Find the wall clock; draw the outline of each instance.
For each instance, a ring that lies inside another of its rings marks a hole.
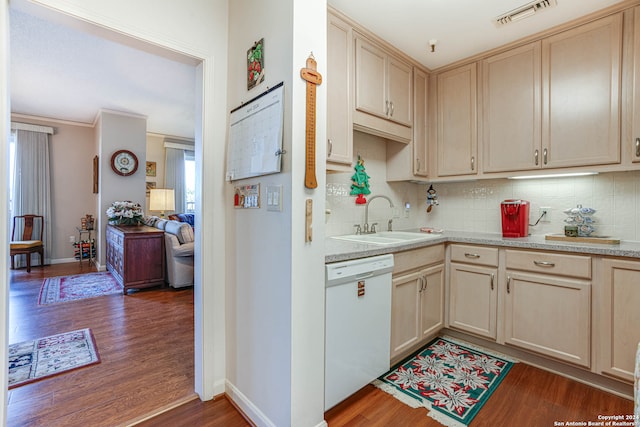
[[[114,152],[111,158],[111,167],[114,172],[119,175],[124,176],[128,176],[133,174],[137,171],[138,167],[138,160],[135,154],[128,150],[119,150]]]

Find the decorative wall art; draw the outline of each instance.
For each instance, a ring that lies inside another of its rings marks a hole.
[[[153,177],[157,176],[156,175],[156,162],[148,161],[146,161],[146,176]]]
[[[247,89],[249,90],[263,82],[265,78],[264,61],[264,38],[262,38],[253,45],[254,46],[247,51]]]
[[[156,188],[156,182],[152,181],[146,181],[146,194],[148,198],[150,195],[150,190]]]

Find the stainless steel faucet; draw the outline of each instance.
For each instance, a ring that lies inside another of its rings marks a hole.
[[[369,198],[368,202],[366,203],[365,210],[365,222],[363,226],[362,233],[367,234],[376,232],[375,227],[369,230],[368,218],[369,214],[369,206],[372,201],[378,198],[382,198],[386,199],[389,203],[390,208],[394,208],[393,203],[390,198],[384,195],[377,195]],[[390,220],[388,224],[388,231],[391,231],[392,220]]]

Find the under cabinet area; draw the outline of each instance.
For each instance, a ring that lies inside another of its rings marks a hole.
[[[497,288],[498,268],[498,249],[466,245],[455,244],[450,246],[449,287],[449,308],[448,321],[449,327],[493,340],[497,339],[497,308],[498,292]]]
[[[506,250],[506,287],[504,317],[504,329],[505,343],[587,368],[591,366],[591,258],[587,256],[560,254],[532,251]]]
[[[597,314],[598,326],[597,332],[599,339],[598,372],[610,376],[629,382],[633,382],[634,378],[635,358],[637,346],[640,341],[640,309],[640,262],[635,261],[612,259],[603,259],[602,264],[602,286],[599,290],[597,305],[594,303],[594,310]]]
[[[392,286],[391,345],[391,359],[393,363],[427,342],[431,338],[444,326],[444,244],[403,252],[394,255],[394,266]]]

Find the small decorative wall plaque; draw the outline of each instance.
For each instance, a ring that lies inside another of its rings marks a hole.
[[[247,52],[247,89],[249,90],[263,82],[265,78],[264,61],[264,38],[262,38],[253,45]]]
[[[150,161],[146,161],[146,176],[153,177],[157,176],[156,175],[156,162]]]

